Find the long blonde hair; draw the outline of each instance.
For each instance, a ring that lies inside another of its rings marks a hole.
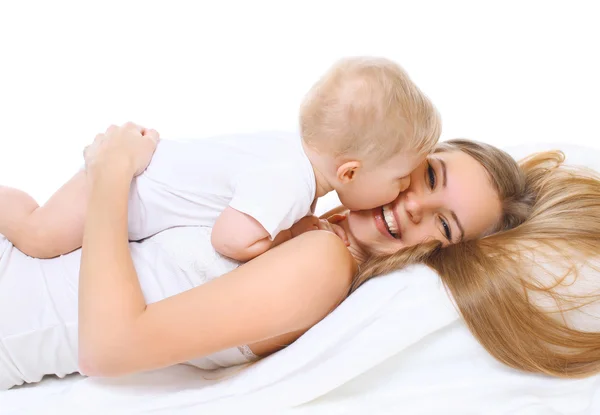
[[[564,156],[559,150],[535,154],[517,163],[504,152],[488,145],[467,140],[453,140],[440,144],[437,151],[463,151],[478,160],[487,171],[503,205],[503,216],[492,233],[481,238],[442,248],[439,243],[431,242],[407,248],[390,256],[369,258],[362,266],[351,288],[351,292],[374,276],[415,263],[425,263],[439,274],[470,331],[490,354],[500,361],[514,368],[561,377],[584,377],[600,372],[600,319],[588,313],[600,304],[600,276],[597,265],[600,254],[600,179],[596,173],[582,168],[569,168],[563,164]],[[587,327],[577,327],[578,317],[584,317]]]

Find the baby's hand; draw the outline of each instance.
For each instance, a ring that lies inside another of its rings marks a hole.
[[[350,245],[348,238],[345,231],[341,226],[324,219],[320,219],[319,222],[319,229],[331,232],[337,235],[344,242],[346,246]],[[338,215],[341,216],[343,215]]]
[[[295,237],[305,232],[317,230],[324,230],[335,234],[349,247],[349,242],[346,233],[342,227],[336,224],[341,220],[342,220],[346,217],[342,215],[334,215],[328,219],[330,220],[320,219],[315,216],[306,216],[293,225],[290,229],[292,237]]]
[[[294,224],[290,229],[292,237],[295,237],[306,232],[320,229],[318,225],[319,221],[318,217],[314,216],[306,216]]]

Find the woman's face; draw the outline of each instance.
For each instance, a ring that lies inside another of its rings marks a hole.
[[[434,153],[411,174],[411,184],[395,201],[386,206],[369,210],[350,212],[347,219],[347,225],[354,242],[363,250],[372,254],[391,254],[402,248],[415,245],[430,240],[437,240],[447,245],[469,239],[477,238],[493,228],[501,216],[501,206],[496,192],[484,167],[469,155],[460,151]]]

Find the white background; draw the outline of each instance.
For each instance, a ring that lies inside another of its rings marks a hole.
[[[295,127],[301,97],[336,58],[349,55],[382,55],[400,62],[440,109],[444,122],[443,140],[459,136],[483,140],[500,146],[528,142],[572,142],[600,148],[598,124],[600,105],[600,15],[592,1],[336,1],[133,1],[36,2],[0,0],[0,183],[21,187],[43,201],[80,166],[82,147],[110,124],[131,120],[158,129],[163,137],[192,138],[218,133]]]

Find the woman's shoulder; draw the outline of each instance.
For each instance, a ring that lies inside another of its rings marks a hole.
[[[319,255],[323,255],[327,254],[336,258],[339,257],[344,259],[353,261],[353,257],[341,238],[332,232],[323,230],[315,230],[306,232],[291,239],[288,243],[294,243],[305,251]]]
[[[314,230],[300,235],[270,250],[251,261],[246,266],[258,260],[257,272],[264,274],[265,272],[277,275],[277,283],[269,282],[271,292],[274,284],[282,287],[276,297],[291,307],[296,308],[295,314],[295,329],[305,330],[315,324],[327,315],[346,298],[357,270],[357,264],[343,241],[336,235],[328,231]]]
[[[329,256],[333,259],[340,259],[354,262],[354,260],[348,249],[340,237],[330,231],[320,230],[314,230],[302,234],[291,240],[303,245],[307,251],[319,255]]]
[[[282,251],[287,247],[285,254],[294,257],[295,261],[307,261],[311,268],[311,275],[306,275],[305,278],[319,280],[322,282],[324,278],[336,285],[338,284],[349,285],[357,269],[357,264],[350,252],[342,240],[336,235],[328,231],[314,230],[300,235],[281,245]]]

